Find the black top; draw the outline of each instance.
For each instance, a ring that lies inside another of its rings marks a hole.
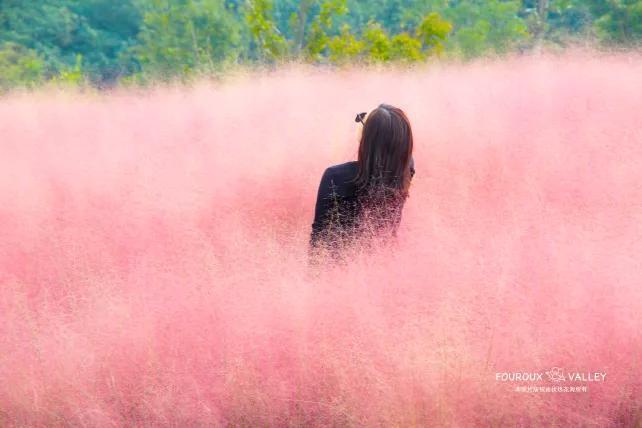
[[[327,168],[322,176],[318,191],[315,213],[310,242],[312,246],[316,246],[320,240],[330,233],[339,233],[343,236],[353,234],[358,226],[358,221],[362,208],[362,204],[358,194],[357,187],[353,180],[357,177],[358,167],[356,160]],[[402,204],[397,211],[399,213],[392,219],[395,232],[400,220]],[[415,173],[413,160],[410,162],[411,177]]]

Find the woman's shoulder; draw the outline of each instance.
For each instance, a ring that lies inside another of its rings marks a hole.
[[[321,182],[324,183],[330,188],[337,192],[337,194],[345,198],[354,196],[355,190],[355,185],[353,181],[356,177],[358,169],[356,160],[331,166],[326,169]]]
[[[353,178],[357,171],[357,161],[351,161],[331,166],[326,169],[326,174],[331,174],[332,176],[341,178],[342,177],[349,176],[349,178]]]

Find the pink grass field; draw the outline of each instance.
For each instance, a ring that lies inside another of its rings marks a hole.
[[[427,66],[419,69],[333,71],[295,67],[278,71],[231,76],[222,82],[95,94],[52,90],[0,98],[0,426],[142,426],[334,426],[400,427],[423,426],[538,426],[641,427],[642,419],[642,56],[570,54]],[[381,101],[403,107],[414,125],[416,172],[396,247],[357,252],[350,263],[312,273],[307,263],[307,245],[319,178],[327,166],[354,159],[361,125],[354,122],[355,113],[375,108]],[[606,373],[604,382],[500,381],[497,373],[548,372],[557,366],[565,372]],[[522,392],[519,387],[587,386],[580,392]]]

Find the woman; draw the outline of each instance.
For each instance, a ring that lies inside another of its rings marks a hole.
[[[358,152],[358,160],[337,165],[327,168],[322,177],[318,193],[310,243],[313,250],[326,248],[334,253],[357,238],[380,236],[386,237],[395,236],[401,217],[402,208],[407,197],[411,179],[414,174],[414,163],[412,158],[413,142],[411,127],[407,117],[401,109],[386,104],[382,104],[369,114],[364,122],[365,113],[359,114],[355,120],[360,122],[364,125]]]

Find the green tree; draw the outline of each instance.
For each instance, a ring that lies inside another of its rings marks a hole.
[[[359,29],[365,29],[370,21],[378,22],[385,31],[389,34],[396,34],[402,32],[406,32],[412,34],[416,29],[423,18],[427,15],[433,12],[442,13],[444,9],[448,6],[449,0],[375,0],[371,1],[353,0],[349,0],[347,5],[350,11],[348,19],[348,23],[354,28]]]
[[[142,72],[142,76],[180,76],[200,71],[218,70],[226,65],[250,61],[270,62],[293,59],[315,62],[344,63],[354,61],[379,62],[410,62],[421,61],[433,55],[460,55],[467,58],[533,47],[552,42],[562,44],[575,38],[597,35],[605,42],[618,45],[632,45],[639,42],[642,32],[642,0],[257,0],[61,0],[0,0],[0,47],[3,57],[3,86],[15,82],[40,82],[48,80],[84,82],[88,79],[100,85]]]
[[[413,36],[406,32],[401,32],[390,37],[379,23],[371,22],[363,33],[363,42],[365,46],[366,59],[370,62],[414,62],[421,61],[434,54],[439,53],[443,50],[443,43],[452,29],[452,25],[447,21],[441,18],[439,14],[433,12],[422,19]]]
[[[426,56],[422,49],[422,45],[420,40],[411,36],[408,33],[404,32],[393,36],[390,41],[390,60],[397,62],[417,62],[423,60]]]
[[[455,6],[444,10],[445,17],[453,22],[454,30],[449,42],[450,48],[468,58],[492,52],[497,53],[505,53],[509,51],[517,44],[529,39],[528,28],[525,21],[519,15],[521,5],[519,1],[507,0],[465,0],[460,2]]]
[[[365,46],[364,50],[366,54],[366,59],[371,62],[388,62],[391,58],[391,42],[388,36],[380,24],[375,22],[370,22],[363,33],[362,39]]]
[[[273,4],[271,0],[248,0],[245,19],[255,45],[256,56],[260,59],[267,60],[275,60],[283,58],[287,53],[287,43],[285,38],[281,33],[272,15],[273,8]]]
[[[82,84],[86,83],[86,75],[83,69],[83,57],[79,53],[76,57],[76,64],[72,67],[65,67],[60,70],[58,74],[51,79],[51,83],[52,82],[59,85],[78,86]]]
[[[439,54],[444,51],[444,44],[453,29],[453,25],[448,21],[444,19],[436,12],[432,12],[423,18],[423,19],[418,26],[416,32],[422,43],[425,50]]]
[[[45,64],[44,60],[33,50],[12,42],[5,42],[0,47],[0,90],[6,90],[15,87],[32,87],[42,82],[44,78]]]
[[[587,0],[589,7],[595,18],[595,24],[598,34],[602,40],[611,43],[630,44],[639,42],[642,38],[642,0]]]
[[[329,40],[328,44],[329,60],[334,63],[343,64],[358,58],[365,47],[365,43],[355,37],[355,35],[350,31],[350,27],[348,24],[344,24],[339,34],[334,36]]]
[[[238,61],[242,51],[241,24],[220,0],[149,0],[144,4],[142,27],[138,35],[137,44],[129,51],[139,63],[142,71],[146,74],[165,78],[189,74],[195,71],[213,71],[221,64]]]
[[[137,42],[137,36],[142,24],[142,15],[139,8],[132,0],[71,0],[69,6],[84,24],[81,28],[83,32],[83,43],[75,43],[66,63],[66,69],[76,68],[76,55],[82,55],[82,71],[97,79],[104,81],[113,81],[132,71],[132,64],[122,62],[123,54]]]
[[[528,30],[532,37],[535,48],[545,43],[552,43],[563,45],[570,41],[576,40],[580,37],[586,37],[590,36],[592,17],[589,9],[584,0],[524,0],[521,15],[527,24]]]
[[[87,74],[95,81],[102,81],[116,78],[122,73],[118,60],[119,54],[132,43],[138,30],[140,16],[130,0],[115,2],[108,0],[3,0],[0,4],[0,40],[10,41],[34,50],[45,62],[45,75],[50,77],[75,66],[78,53],[83,56],[83,73]]]
[[[314,61],[319,61],[322,55],[326,50],[330,41],[329,33],[333,30],[334,19],[343,15],[348,12],[346,5],[346,0],[323,0],[320,5],[320,10],[313,20],[311,24],[309,33],[306,39],[306,44],[305,48],[307,59]],[[344,27],[344,31],[348,31],[349,27]]]

